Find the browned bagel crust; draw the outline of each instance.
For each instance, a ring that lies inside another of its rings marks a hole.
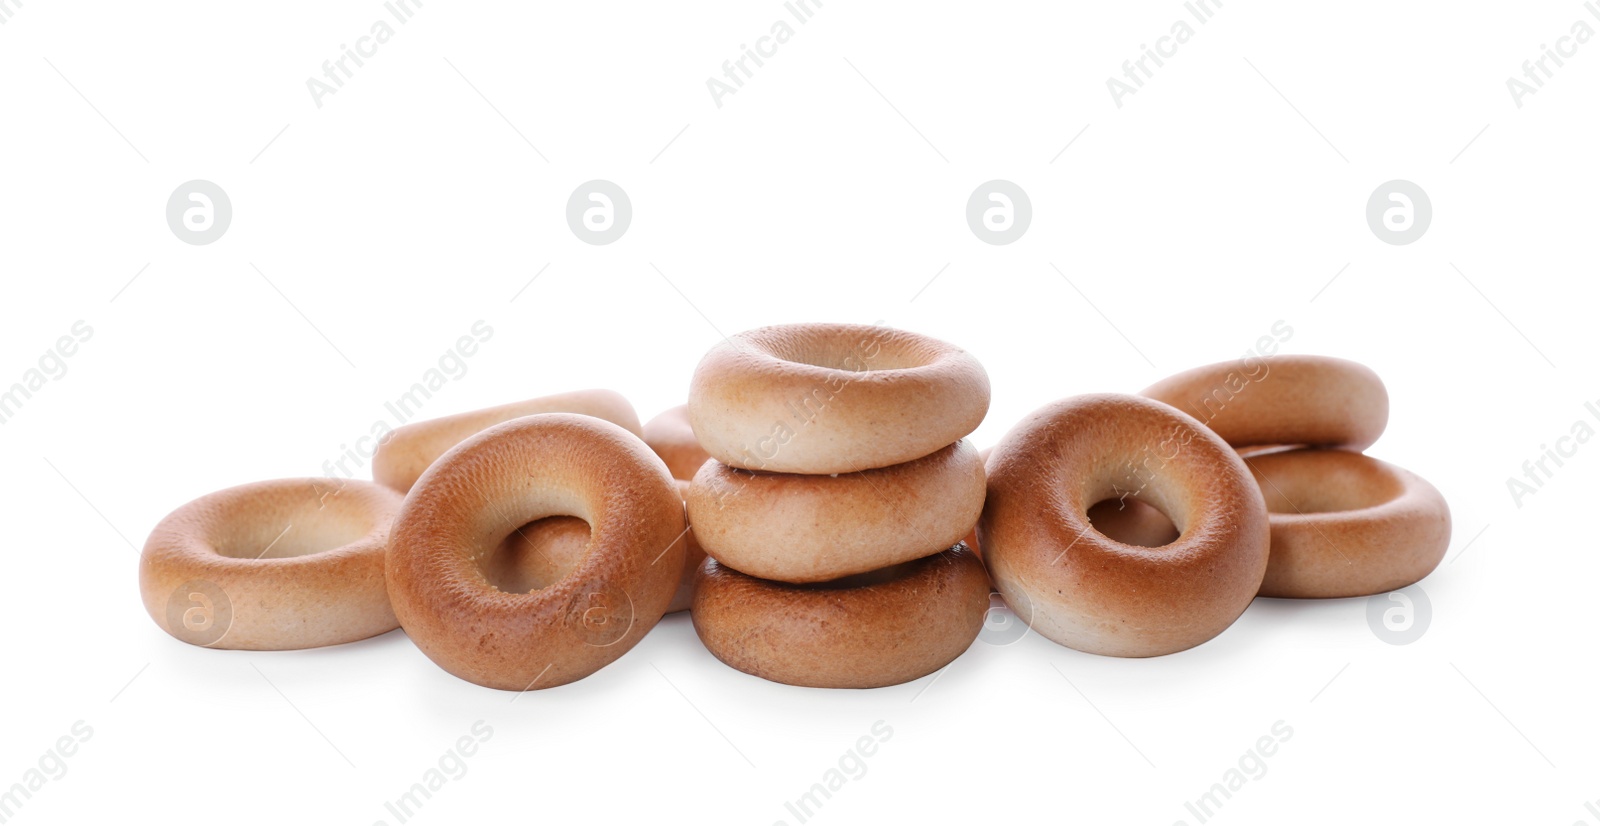
[[[692,479],[701,466],[711,458],[698,441],[689,422],[687,405],[680,405],[662,412],[643,425],[642,434],[644,441],[667,465],[674,478],[686,480]]]
[[[1380,378],[1369,367],[1344,359],[1311,355],[1278,355],[1249,364],[1238,361],[1217,363],[1184,371],[1146,388],[1141,395],[1165,402],[1202,421],[1235,448],[1260,445],[1297,445],[1339,447],[1358,451],[1375,443],[1387,425],[1389,406],[1387,391]]]
[[[1239,456],[1201,423],[1165,404],[1134,396],[1104,394],[1072,397],[1047,405],[1019,422],[996,446],[988,462],[988,496],[978,532],[990,574],[1009,606],[1047,638],[1077,650],[1117,656],[1153,656],[1181,651],[1209,640],[1231,625],[1254,598],[1266,569],[1269,537],[1267,514],[1261,494]],[[1096,503],[1126,493],[1136,495],[1169,515],[1181,534],[1174,543],[1158,548],[1137,547],[1112,540],[1092,528],[1087,512]]]
[[[554,687],[585,677],[624,654],[661,618],[678,586],[684,555],[682,502],[664,465],[638,438],[616,425],[588,416],[554,413],[519,418],[484,430],[449,450],[418,480],[393,527],[387,561],[388,587],[399,622],[424,653],[449,672],[477,684],[509,690]],[[519,526],[555,514],[581,517],[591,528],[589,547],[575,567],[550,586],[529,594],[505,594],[488,583],[481,564]]]
[[[969,647],[980,631],[988,606],[989,582],[979,559],[959,544],[948,550],[862,577],[866,585],[848,581],[807,586],[781,583],[748,576],[709,559],[701,566],[691,615],[698,635],[714,656],[735,669],[783,684],[825,688],[871,688],[899,684],[925,676],[950,663]]]
[[[384,583],[384,548],[390,526],[401,505],[401,496],[388,489],[365,481],[303,478],[255,482],[207,494],[173,511],[154,528],[143,549],[139,569],[141,593],[146,610],[163,630],[183,641],[216,649],[289,650],[352,642],[397,628]],[[185,627],[183,617],[194,617],[196,627]]]
[[[928,555],[932,549],[949,547],[960,541],[981,514],[985,485],[982,465],[976,450],[964,439],[920,459],[898,465],[833,476],[763,473],[736,469],[715,460],[704,465],[692,483],[687,498],[689,518],[699,543],[717,560],[751,576],[793,583],[819,582],[878,569]]]
[[[581,519],[568,516],[551,516],[533,522],[513,531],[485,563],[484,572],[489,582],[500,590],[512,593],[529,593],[555,583],[576,567],[587,549],[591,536],[589,526]],[[667,609],[668,614],[688,610],[692,601],[692,590],[697,568],[707,555],[694,539],[693,530],[685,530],[682,541],[685,545],[684,566],[677,589]],[[681,496],[686,493],[688,482],[675,479]]]
[[[773,472],[823,474],[852,472],[916,460],[964,437],[975,429],[987,412],[990,394],[987,375],[974,357],[950,344],[919,334],[884,327],[850,324],[795,324],[761,328],[738,334],[709,350],[694,372],[689,397],[689,417],[699,442],[711,456],[732,467]]]
[[[1447,550],[1451,534],[1451,516],[1447,502],[1435,487],[1412,472],[1357,453],[1337,450],[1295,450],[1245,458],[1263,493],[1269,512],[1272,538],[1270,559],[1259,595],[1267,597],[1308,598],[1358,597],[1395,591],[1423,579],[1437,567]]]
[[[520,417],[543,413],[568,413],[592,416],[619,425],[637,437],[642,433],[639,420],[631,404],[620,394],[610,390],[594,389],[557,394],[403,425],[382,438],[372,461],[374,480],[405,494],[431,464],[453,446],[483,429]]]
[[[482,567],[486,580],[497,589],[509,593],[532,593],[557,582],[578,566],[589,545],[591,532],[585,520],[571,516],[549,516],[531,522],[513,530],[495,551],[484,560]]]

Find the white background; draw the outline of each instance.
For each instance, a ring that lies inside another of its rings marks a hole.
[[[1505,485],[1599,400],[1593,332],[1598,44],[1586,44],[1518,109],[1505,82],[1588,13],[1581,4],[1273,4],[1231,1],[1119,109],[1105,81],[1188,12],[1178,3],[894,5],[831,1],[718,109],[705,82],[788,11],[774,2],[520,5],[430,2],[319,108],[305,82],[388,13],[379,3],[26,3],[0,25],[1,386],[18,380],[80,318],[94,335],[0,430],[6,541],[0,787],[16,782],[79,719],[94,733],[11,821],[399,822],[387,809],[479,719],[495,733],[412,821],[799,823],[788,808],[880,719],[894,734],[813,818],[818,823],[982,820],[1197,824],[1187,809],[1280,719],[1295,733],[1215,815],[1214,822],[1599,822],[1595,727],[1594,502],[1600,447],[1585,446],[1519,507]],[[206,491],[263,478],[317,475],[480,318],[495,336],[423,410],[428,417],[585,386],[621,390],[646,418],[684,399],[692,367],[721,334],[782,321],[879,321],[956,342],[985,363],[995,391],[979,447],[1043,402],[1086,391],[1135,391],[1177,369],[1237,357],[1280,318],[1295,330],[1284,351],[1338,355],[1368,363],[1388,382],[1393,416],[1372,454],[1430,478],[1450,500],[1456,530],[1446,562],[1424,582],[1433,622],[1415,644],[1387,645],[1367,625],[1365,600],[1257,601],[1230,631],[1193,651],[1146,661],[1089,656],[1033,636],[1006,648],[979,642],[938,677],[877,691],[807,691],[733,672],[702,649],[685,614],[668,617],[631,653],[583,682],[520,697],[467,684],[434,667],[400,632],[342,647],[279,654],[201,650],[168,638],[143,613],[135,577],[139,545],[162,515]],[[596,177],[616,182],[632,196],[633,226],[608,247],[580,243],[564,221],[568,194]],[[1432,228],[1408,247],[1380,243],[1364,220],[1368,195],[1396,177],[1416,182],[1432,197]],[[1030,193],[1033,226],[1010,246],[982,244],[964,223],[968,194],[999,177]],[[231,195],[233,225],[208,247],[180,243],[164,221],[168,195],[198,177]]]

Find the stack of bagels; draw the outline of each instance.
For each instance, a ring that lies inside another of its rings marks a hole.
[[[802,324],[755,329],[727,339],[706,354],[693,374],[688,401],[643,425],[625,398],[605,389],[566,393],[405,425],[385,434],[373,461],[374,482],[313,478],[258,482],[207,494],[175,510],[153,529],[140,560],[144,606],[159,626],[181,641],[212,648],[293,649],[353,642],[401,627],[427,656],[450,673],[480,685],[522,692],[583,679],[629,651],[666,613],[688,609],[699,638],[714,657],[741,671],[794,686],[867,688],[902,683],[932,673],[965,652],[982,628],[992,587],[1024,622],[1050,640],[1082,651],[1128,657],[1172,654],[1211,639],[1231,625],[1255,598],[1361,597],[1406,587],[1437,567],[1450,538],[1450,510],[1437,489],[1416,475],[1363,454],[1388,424],[1388,392],[1373,371],[1344,359],[1288,355],[1220,363],[1180,373],[1133,395],[1078,395],[1046,405],[1019,422],[982,458],[967,439],[989,409],[988,375],[966,351],[925,336],[872,325]]]
[[[982,513],[985,479],[978,451],[964,438],[982,421],[989,404],[987,374],[971,355],[946,343],[912,333],[865,325],[813,324],[762,328],[734,336],[711,350],[697,367],[691,385],[687,415],[702,447],[713,457],[696,472],[687,497],[689,519],[710,560],[700,569],[692,612],[695,628],[710,652],[732,667],[782,683],[828,687],[870,687],[906,682],[943,667],[967,648],[981,628],[990,590],[980,561],[961,543]]]

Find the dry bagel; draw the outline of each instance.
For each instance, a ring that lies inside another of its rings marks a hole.
[[[642,431],[643,440],[667,465],[674,479],[691,480],[710,456],[699,443],[689,422],[687,405],[679,405],[663,412],[644,424]]]
[[[576,567],[588,545],[591,535],[588,524],[581,519],[568,516],[549,516],[535,521],[514,530],[484,564],[484,574],[492,586],[510,593],[530,593],[555,583]],[[685,560],[678,588],[665,613],[689,610],[695,571],[707,555],[696,541],[692,529],[684,532]],[[675,479],[681,497],[686,494],[688,482]]]
[[[1147,547],[1158,547],[1174,541],[1178,536],[1176,528],[1166,516],[1154,507],[1132,497],[1120,500],[1109,499],[1091,506],[1087,513],[1090,522],[1097,531],[1119,542]],[[982,556],[977,540],[976,525],[963,541],[976,555]],[[980,457],[986,464],[993,447],[980,451]]]
[[[1249,456],[1245,460],[1265,496],[1271,527],[1271,555],[1260,593],[1261,597],[1322,598],[1364,596],[1394,591],[1418,581],[1433,571],[1446,553],[1452,529],[1448,504],[1435,487],[1414,473],[1360,454],[1346,451],[1305,449]]]
[[[1389,407],[1387,391],[1380,378],[1368,367],[1346,359],[1309,355],[1280,355],[1265,359],[1218,363],[1184,371],[1147,388],[1140,394],[1166,403],[1198,419],[1235,447],[1267,445],[1297,445],[1339,447],[1360,451],[1375,442],[1386,427]]]
[[[273,480],[243,485],[207,494],[171,512],[150,534],[140,559],[140,588],[145,608],[158,625],[179,640],[213,648],[265,650],[299,649],[356,641],[397,628],[384,582],[384,548],[390,525],[401,506],[401,497],[390,489],[364,481],[305,478]]]
[[[1240,456],[1196,420],[1167,405],[1140,397],[1107,394],[1072,397],[1047,405],[1019,422],[995,447],[988,463],[988,496],[978,531],[989,573],[1009,606],[1048,639],[1083,651],[1119,656],[1152,656],[1181,651],[1211,639],[1232,624],[1259,590],[1267,563],[1269,534],[1266,506]],[[1128,495],[1141,499],[1169,516],[1181,533],[1177,540],[1158,549],[1115,542],[1093,528],[1087,512],[1096,503]]]
[[[627,430],[594,417],[554,413],[517,418],[475,434],[448,451],[423,474],[407,498],[391,532],[386,570],[390,597],[401,625],[425,654],[452,674],[481,685],[510,690],[553,687],[585,677],[624,654],[660,619],[678,587],[685,553],[683,505],[664,464]],[[517,527],[551,516],[577,516],[591,527],[587,547],[573,568],[556,582],[531,593],[507,593],[492,585],[483,564]]]
[[[989,606],[989,582],[979,559],[959,544],[944,551],[897,566],[826,583],[802,585],[775,582],[746,575],[708,558],[701,567],[691,615],[698,635],[714,656],[734,668],[782,684],[826,688],[872,688],[908,682],[936,671],[963,653],[978,635]]]
[[[637,415],[629,402],[615,391],[596,389],[558,394],[407,424],[397,428],[382,439],[372,461],[374,480],[405,494],[433,462],[452,447],[472,435],[491,426],[520,417],[543,413],[567,413],[587,415],[617,424],[636,436],[640,436],[641,428]]]
[[[745,574],[792,583],[818,582],[870,571],[915,559],[956,544],[975,524],[984,504],[984,473],[977,451],[963,439],[916,461],[836,476],[756,472],[738,469],[716,461],[705,463],[691,484],[687,498],[689,518],[699,543],[709,555]]]
[[[968,353],[937,339],[891,328],[849,324],[800,324],[767,327],[740,333],[714,347],[699,363],[692,380],[687,413],[698,441],[711,456],[728,465],[745,469],[804,474],[845,473],[903,463],[928,455],[966,436],[982,421],[989,404],[989,381],[981,365]]]

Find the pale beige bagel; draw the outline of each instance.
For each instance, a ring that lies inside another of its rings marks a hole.
[[[1081,651],[1127,657],[1154,656],[1184,650],[1213,638],[1235,621],[1258,591],[1267,565],[1269,534],[1267,511],[1260,492],[1240,457],[1213,432],[1170,406],[1141,397],[1105,394],[1074,397],[1052,403],[1023,419],[996,445],[988,463],[988,495],[978,531],[990,575],[1009,606],[1045,637]],[[1169,516],[1181,535],[1158,549],[1115,542],[1092,528],[1088,514],[1091,505],[1126,494],[1143,500]]]
[[[637,415],[629,402],[615,391],[596,389],[557,394],[403,425],[382,439],[372,461],[374,480],[403,493],[407,492],[429,465],[456,444],[485,428],[520,417],[544,413],[570,413],[591,416],[617,424],[636,436],[640,435],[641,429]]]
[[[691,381],[688,412],[697,440],[711,456],[732,467],[773,472],[812,474],[842,473],[893,465],[919,459],[966,436],[982,421],[989,404],[989,379],[975,357],[949,344],[918,334],[883,327],[848,324],[799,324],[761,328],[741,333],[714,347],[701,361]]]
[[[1198,419],[1235,447],[1263,445],[1298,445],[1339,447],[1360,451],[1375,442],[1386,427],[1389,407],[1387,391],[1379,377],[1370,369],[1354,361],[1315,355],[1280,355],[1269,358],[1226,362],[1195,368],[1169,377],[1143,390],[1141,395],[1165,402]]]
[[[748,575],[792,583],[819,582],[878,569],[921,557],[958,543],[976,521],[983,507],[984,473],[977,451],[964,439],[920,459],[893,466],[831,476],[768,473],[736,469],[715,460],[704,465],[691,484],[687,498],[689,519],[699,543],[711,557]]]
[[[1260,593],[1263,597],[1320,598],[1365,596],[1397,590],[1421,580],[1436,568],[1447,550],[1451,533],[1450,507],[1435,487],[1414,473],[1360,454],[1337,450],[1295,450],[1245,458],[1264,495],[1271,525],[1271,555]]]
[[[160,627],[179,640],[206,647],[261,650],[297,649],[352,642],[397,628],[384,582],[384,548],[390,525],[401,506],[401,496],[386,488],[364,481],[306,478],[256,482],[208,494],[175,510],[155,527],[143,548],[139,571],[141,593],[146,610]]]
[[[510,593],[529,593],[554,584],[577,566],[588,546],[591,536],[588,524],[581,519],[568,516],[551,516],[532,522],[514,530],[484,563],[483,569],[488,582],[498,589]],[[668,614],[690,609],[696,569],[707,555],[695,540],[692,530],[685,530],[682,541],[685,546],[684,564],[678,587],[667,609]],[[676,479],[680,496],[686,495],[688,482]]]
[[[950,663],[970,646],[982,627],[990,590],[981,561],[959,544],[947,550],[886,569],[831,582],[809,585],[786,584],[748,576],[708,558],[701,567],[691,616],[698,635],[714,656],[735,669],[779,683],[822,688],[870,688],[899,684],[925,676]]]
[[[494,688],[521,690],[553,687],[585,677],[624,654],[661,618],[678,586],[685,552],[683,505],[664,464],[636,437],[618,426],[584,415],[542,414],[513,420],[484,430],[451,449],[426,471],[408,496],[391,532],[387,562],[388,590],[400,624],[425,654],[446,670],[466,680]],[[574,566],[555,582],[530,593],[506,593],[489,582],[483,564],[515,529],[550,516],[576,516],[590,527],[588,546]]]
[[[710,457],[696,438],[688,418],[687,405],[680,405],[663,412],[644,424],[642,431],[643,440],[667,465],[675,479],[691,480],[701,467]]]

